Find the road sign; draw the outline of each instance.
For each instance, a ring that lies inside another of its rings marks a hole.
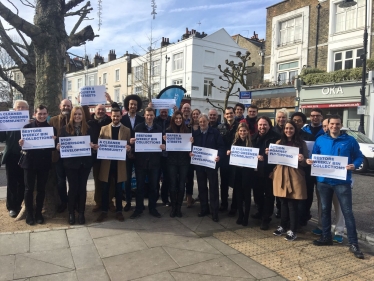
[[[243,103],[245,105],[250,105],[251,103],[251,91],[241,91],[239,94],[239,102]]]

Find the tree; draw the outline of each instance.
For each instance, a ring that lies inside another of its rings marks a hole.
[[[224,109],[228,106],[228,102],[231,97],[235,96],[239,97],[240,87],[235,91],[235,87],[238,83],[242,86],[247,90],[249,87],[246,82],[248,77],[252,72],[249,70],[255,65],[254,61],[250,66],[249,63],[251,58],[250,56],[250,52],[247,51],[243,56],[239,50],[236,55],[239,59],[239,63],[234,63],[234,61],[225,60],[226,67],[223,70],[221,65],[218,65],[218,68],[222,75],[218,77],[221,81],[227,82],[227,87],[222,86],[218,87],[211,82],[210,81],[211,86],[225,93],[224,105],[223,106],[219,104],[215,105],[207,97],[206,101],[214,107],[224,112]]]
[[[35,104],[45,104],[49,109],[50,114],[57,114],[59,111],[58,106],[62,92],[62,85],[64,61],[66,57],[66,51],[74,46],[79,46],[96,37],[91,26],[87,26],[78,32],[76,31],[92,9],[89,1],[82,7],[75,11],[71,11],[85,0],[71,0],[67,2],[64,0],[36,0],[34,5],[30,1],[24,0],[23,4],[35,10],[34,24],[27,21],[18,15],[18,11],[14,13],[0,2],[0,17],[6,21],[15,29],[22,40],[22,44],[14,42],[8,35],[0,21],[0,46],[8,53],[24,76],[25,83],[22,87],[12,79],[6,77],[2,68],[0,68],[0,77],[7,82],[13,87],[23,94],[23,98],[29,102],[32,111],[35,97]],[[65,29],[65,17],[79,16],[79,18],[75,25],[68,35]],[[10,1],[9,1],[16,10],[18,8]]]

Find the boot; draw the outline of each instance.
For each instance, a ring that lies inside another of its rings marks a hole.
[[[241,225],[243,223],[243,219],[244,215],[243,208],[240,206],[239,205],[238,212],[238,218],[236,222],[236,224]]]
[[[176,216],[180,218],[181,216],[182,218],[182,214],[181,209],[183,201],[184,195],[184,191],[179,191],[177,198],[177,202],[176,206],[177,204],[176,211]],[[193,197],[190,194],[191,198]]]
[[[170,194],[171,205],[172,209],[171,207],[170,217],[174,218],[176,215],[177,202],[175,201],[177,201],[177,197],[176,197],[177,195],[175,191],[171,191]]]
[[[250,212],[249,208],[245,208],[243,219],[242,225],[244,226],[248,226],[249,212]]]

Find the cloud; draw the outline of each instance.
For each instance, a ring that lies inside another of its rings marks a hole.
[[[258,3],[258,0],[251,0],[247,1],[242,1],[232,2],[221,4],[203,5],[199,6],[195,6],[179,8],[175,8],[169,11],[171,13],[188,12],[192,11],[205,10],[220,9],[229,8],[233,8],[233,6],[254,4],[253,3],[255,2]],[[261,2],[273,2],[275,1],[268,0],[264,0]]]

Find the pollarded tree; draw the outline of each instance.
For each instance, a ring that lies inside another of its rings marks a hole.
[[[87,15],[92,9],[89,1],[82,7],[75,11],[71,11],[86,0],[71,0],[67,2],[64,0],[36,0],[34,5],[30,1],[24,0],[24,4],[35,10],[34,20],[33,24],[25,20],[16,13],[12,11],[2,3],[0,1],[0,17],[9,23],[17,32],[22,40],[23,44],[17,43],[10,39],[2,24],[0,24],[0,45],[5,49],[15,62],[19,70],[23,73],[25,80],[25,85],[20,85],[11,79],[7,80],[10,84],[23,94],[25,99],[33,106],[35,96],[35,104],[45,104],[49,109],[51,115],[59,113],[58,106],[62,92],[62,86],[64,62],[67,50],[74,46],[80,46],[89,40],[93,40],[95,35],[91,26],[87,26],[78,32],[77,31],[80,25]],[[79,18],[69,35],[65,28],[65,17],[79,16]],[[2,76],[2,69],[0,69],[0,77],[5,80]],[[15,8],[17,7],[9,1]]]

